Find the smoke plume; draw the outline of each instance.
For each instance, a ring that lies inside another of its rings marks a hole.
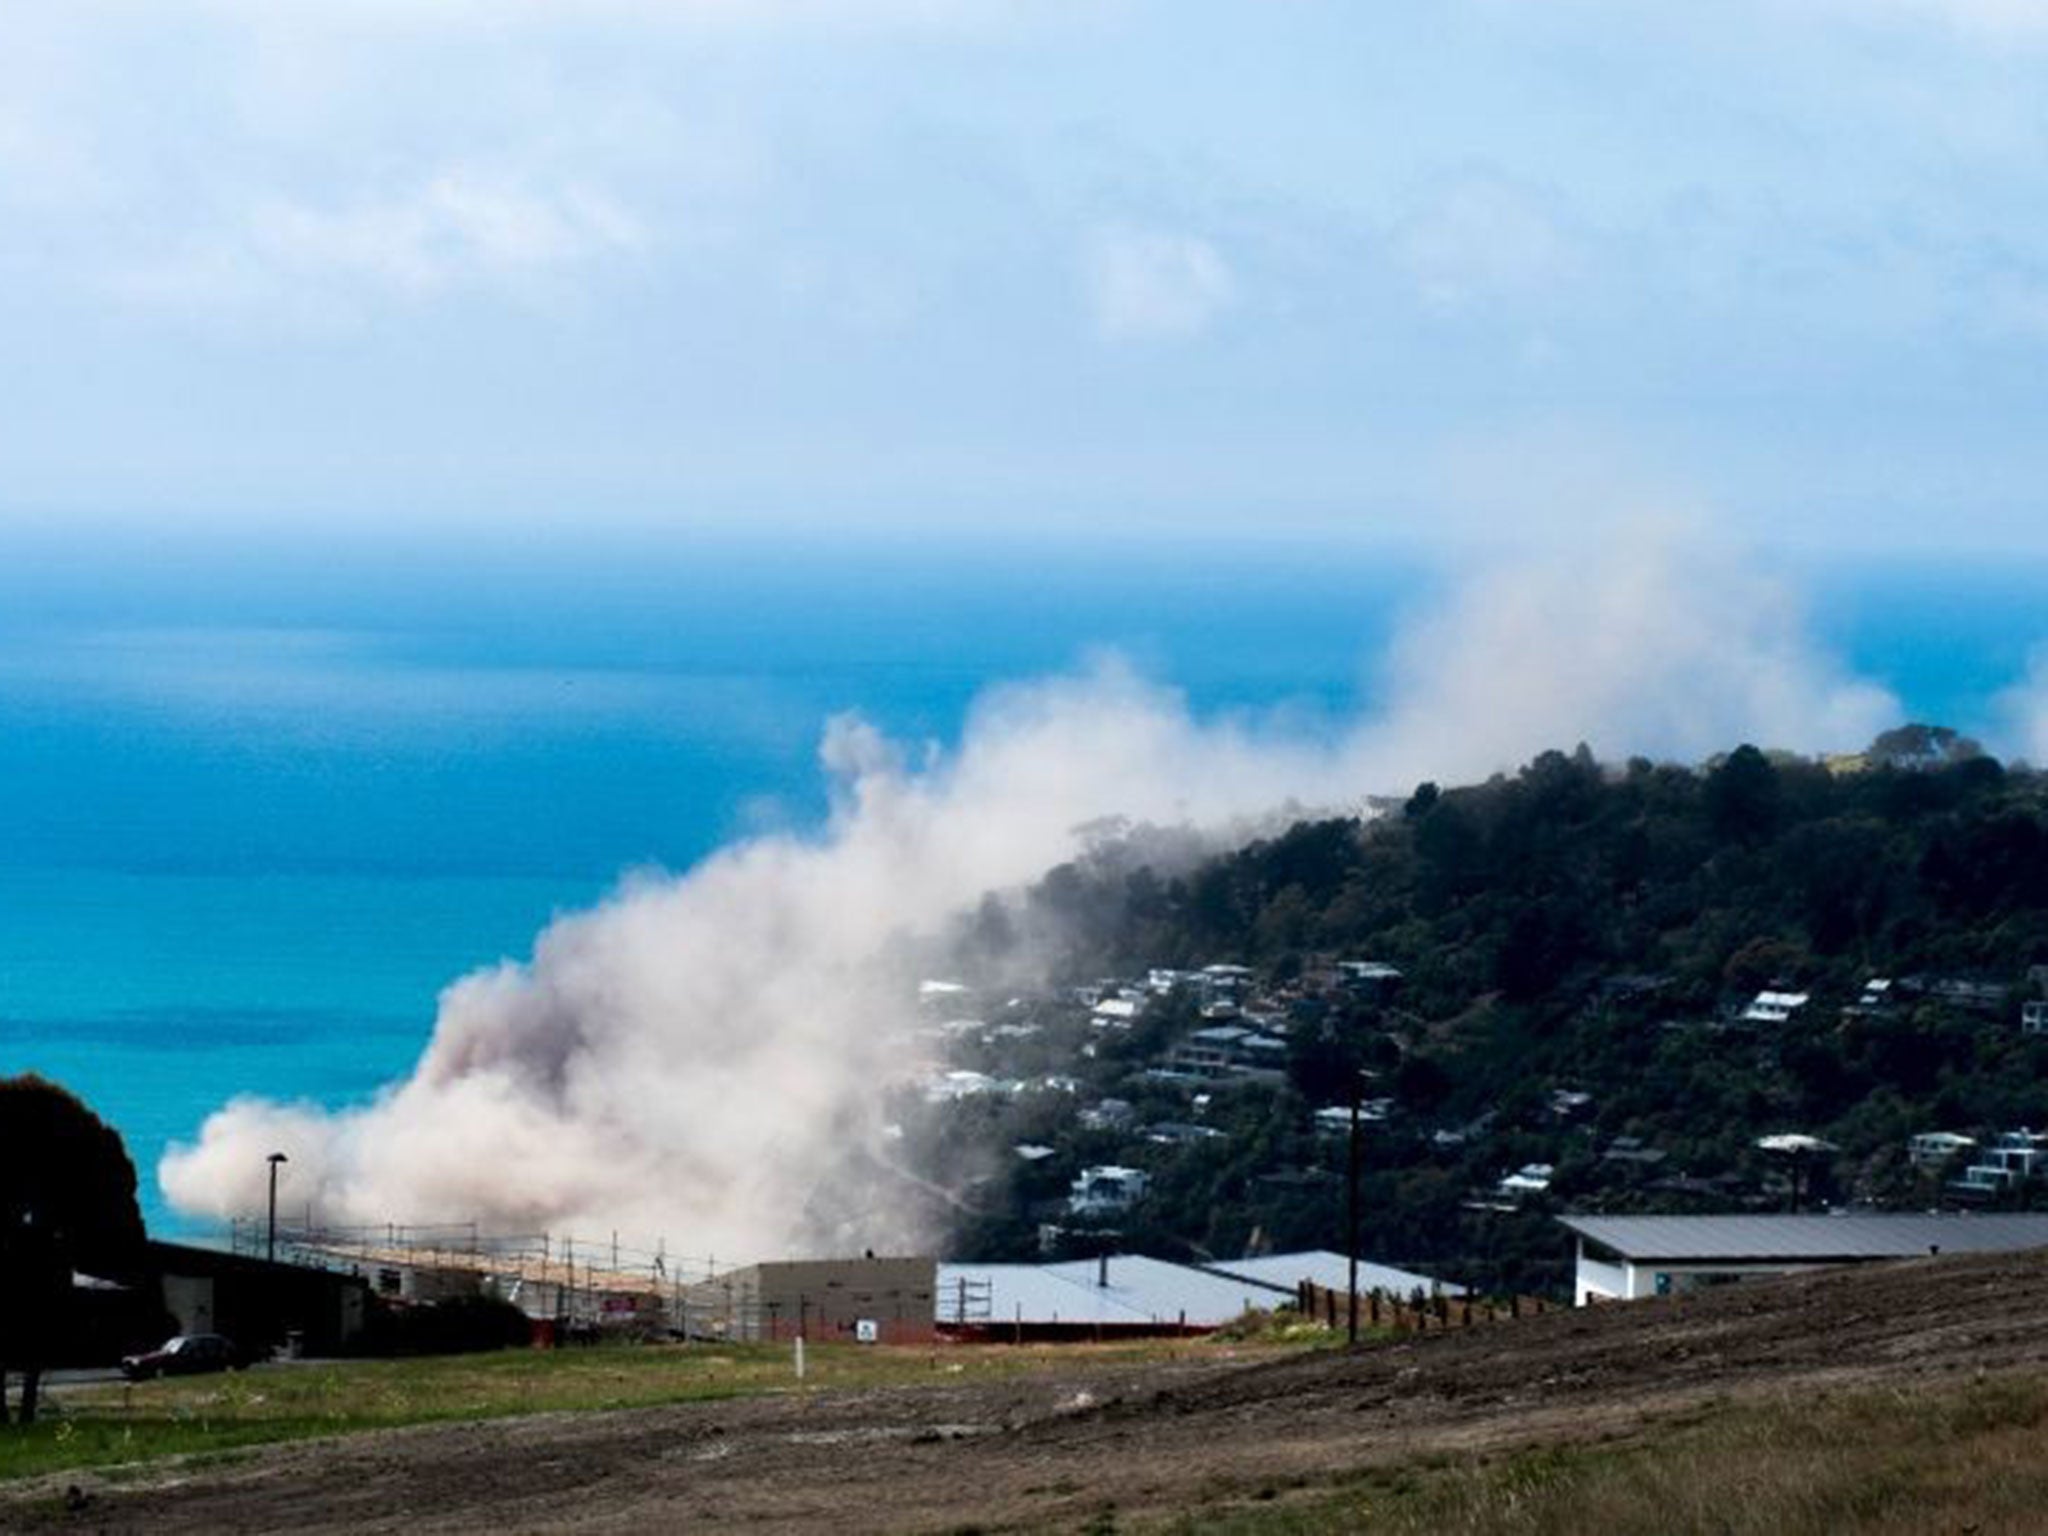
[[[884,1086],[903,1073],[918,954],[990,892],[1020,886],[1078,851],[1089,824],[1107,815],[1206,832],[1226,844],[1285,806],[1355,809],[1365,795],[1485,775],[1554,745],[1692,759],[1745,740],[1805,750],[1859,745],[1898,715],[1886,694],[1844,676],[1806,639],[1796,604],[1777,584],[1691,543],[1657,540],[1583,560],[1483,572],[1401,635],[1385,662],[1384,709],[1341,730],[1309,736],[1257,718],[1199,719],[1178,694],[1109,659],[1079,674],[990,690],[951,747],[905,748],[852,716],[830,722],[821,748],[834,806],[821,830],[737,843],[678,877],[632,877],[596,909],[558,920],[538,937],[530,959],[465,976],[444,991],[431,1039],[413,1073],[366,1107],[339,1113],[240,1097],[164,1157],[160,1179],[178,1209],[216,1217],[260,1207],[267,1152],[288,1153],[295,1192],[333,1223],[475,1220],[496,1228],[663,1233],[674,1251],[742,1258],[932,1242],[926,1209],[888,1167],[879,1106]]]

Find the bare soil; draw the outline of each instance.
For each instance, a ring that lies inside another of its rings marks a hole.
[[[117,1478],[66,1476],[0,1492],[0,1528],[168,1533],[623,1532],[686,1530],[837,1533],[1081,1529],[1112,1507],[1122,1526],[1316,1487],[1345,1475],[1418,1457],[1638,1437],[1673,1415],[1756,1396],[1878,1385],[1903,1392],[1968,1376],[2048,1368],[2048,1254],[1932,1259],[1753,1283],[1687,1299],[1614,1305],[1399,1341],[1246,1362],[1200,1355],[1141,1367],[1095,1364],[998,1382],[791,1395],[606,1413],[547,1415],[299,1442],[202,1464],[165,1463]],[[91,1496],[82,1510],[62,1512],[68,1482]]]

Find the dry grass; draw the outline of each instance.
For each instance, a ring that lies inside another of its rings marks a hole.
[[[1438,1461],[1375,1472],[1336,1491],[1267,1489],[1251,1503],[1170,1522],[1164,1528],[1190,1536],[1323,1536],[1360,1531],[1402,1536],[1581,1536],[1588,1531],[1669,1536],[1918,1536],[1924,1532],[2035,1533],[2048,1528],[2048,1459],[2041,1455],[2042,1429],[2048,1422],[2048,1378],[2031,1374],[1990,1377],[1958,1385],[1726,1402],[1658,1425],[1622,1443],[1557,1445],[1479,1461]]]

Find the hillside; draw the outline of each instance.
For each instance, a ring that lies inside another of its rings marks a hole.
[[[992,899],[960,937],[967,1000],[950,999],[938,1049],[981,1078],[899,1107],[913,1163],[936,1178],[973,1170],[958,1247],[969,1258],[1024,1257],[1049,1237],[1074,1252],[1108,1240],[1178,1256],[1341,1244],[1342,1107],[1355,1072],[1367,1074],[1366,1243],[1370,1256],[1498,1289],[1557,1288],[1563,1251],[1543,1213],[1556,1209],[1770,1209],[1811,1202],[2033,1204],[2048,1140],[2019,1133],[2048,1123],[2048,1036],[2021,1027],[2048,960],[2048,781],[1937,728],[1906,727],[1852,760],[1819,763],[1741,748],[1697,769],[1551,753],[1481,786],[1419,789],[1373,818],[1308,821],[1222,857],[1198,861],[1170,836],[1127,830],[1007,904]],[[1145,1197],[1099,1217],[1072,1210],[1068,1191],[1088,1167],[1137,1167]],[[1065,985],[1033,993],[1004,980],[1017,954],[1063,953]],[[1796,1166],[1756,1142],[1789,1132],[1829,1143]],[[1947,1152],[1912,1154],[1913,1136],[1953,1135]]]
[[[767,1397],[633,1411],[453,1425],[303,1444],[88,1482],[90,1528],[114,1532],[627,1531],[690,1528],[841,1532],[1007,1530],[1353,1530],[1373,1513],[1392,1530],[1571,1530],[1594,1498],[1599,1529],[1730,1532],[2035,1530],[2048,1483],[2034,1450],[2048,1413],[2048,1264],[2031,1255],[1931,1260],[1746,1285],[1698,1297],[1560,1313],[1482,1329],[1239,1364],[1202,1345],[1173,1362],[1113,1368],[1087,1361],[1011,1381]],[[10,1528],[62,1526],[61,1480],[0,1495],[0,1523]]]

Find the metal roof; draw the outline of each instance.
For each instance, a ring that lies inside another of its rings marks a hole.
[[[1307,1280],[1322,1288],[1344,1292],[1350,1281],[1347,1256],[1321,1249],[1301,1252],[1215,1262],[1204,1267],[1214,1272],[1293,1291],[1300,1281]],[[1362,1261],[1357,1268],[1360,1293],[1380,1291],[1405,1297],[1419,1288],[1426,1294],[1462,1295],[1465,1288],[1399,1268]]]
[[[1223,1276],[1157,1259],[1114,1254],[1107,1260],[1108,1285],[1098,1285],[1102,1262],[1092,1258],[1047,1265],[999,1264],[941,1264],[938,1272],[937,1320],[950,1323],[958,1314],[963,1279],[969,1308],[981,1311],[980,1291],[986,1286],[986,1316],[968,1321],[1122,1325],[1178,1323],[1208,1327],[1230,1322],[1250,1308],[1270,1308],[1289,1299],[1286,1288]]]
[[[1930,1253],[2001,1252],[2048,1246],[2048,1215],[1956,1213],[1855,1213],[1815,1215],[1569,1216],[1559,1218],[1568,1229],[1631,1260],[1814,1261],[1902,1258]]]

